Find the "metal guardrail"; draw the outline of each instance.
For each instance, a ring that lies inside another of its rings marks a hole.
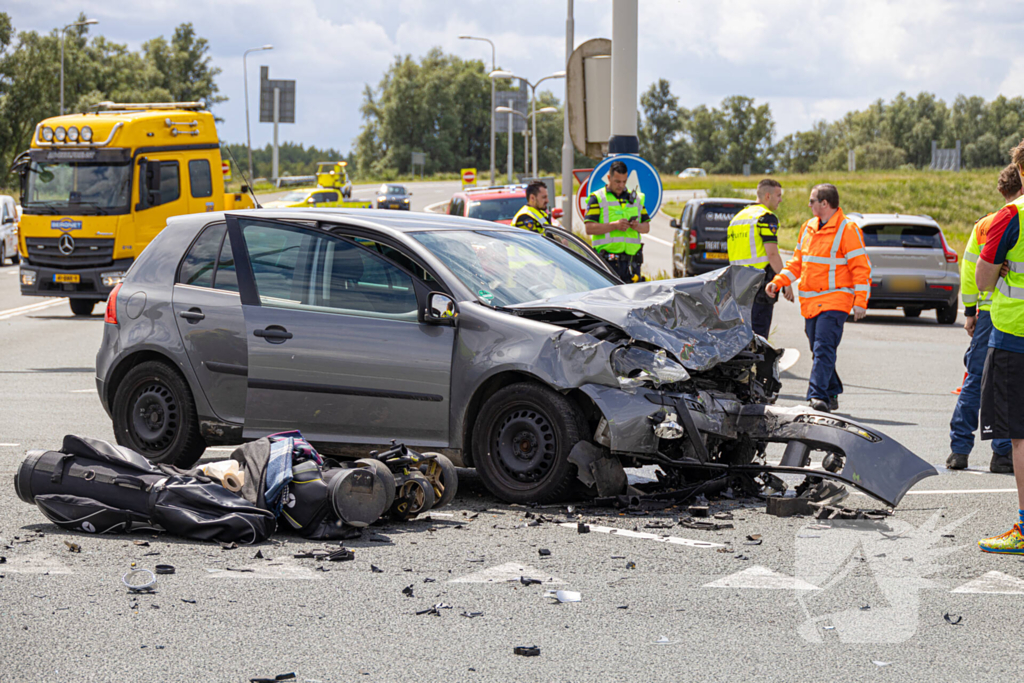
[[[277,178],[276,183],[276,187],[280,188],[290,186],[314,184],[316,181],[316,175],[306,175],[304,176],[286,176]]]

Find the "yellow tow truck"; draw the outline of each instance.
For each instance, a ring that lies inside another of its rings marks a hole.
[[[317,170],[316,175],[317,181],[317,185],[322,188],[332,188],[340,190],[343,197],[347,199],[351,197],[352,191],[352,185],[347,175],[347,162],[343,161],[322,161],[317,163]]]
[[[19,231],[20,277],[22,295],[67,297],[75,315],[90,315],[96,302],[104,300],[141,252],[173,216],[254,207],[251,197],[243,193],[225,193],[220,145],[212,114],[197,102],[118,104],[104,101],[91,112],[49,118],[37,124],[30,148],[16,159],[11,169],[21,174],[21,202],[23,210]]]

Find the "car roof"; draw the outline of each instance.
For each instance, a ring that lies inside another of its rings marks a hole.
[[[688,200],[688,203],[699,204],[712,203],[751,204],[755,203],[755,200],[736,198],[696,198]]]
[[[515,185],[511,186],[500,186],[481,188],[474,188],[462,191],[456,194],[461,195],[470,200],[483,200],[510,197],[520,197],[525,196],[525,186],[521,185]]]
[[[483,220],[443,214],[412,212],[394,212],[369,209],[339,208],[318,209],[294,208],[250,209],[221,212],[206,212],[169,218],[168,225],[197,221],[207,224],[224,218],[226,214],[256,219],[295,221],[307,224],[318,222],[338,222],[348,219],[351,224],[405,233],[410,232],[430,230],[478,230],[522,232],[522,229]]]
[[[911,215],[891,213],[867,213],[851,212],[846,214],[847,217],[853,219],[859,226],[863,227],[868,225],[881,224],[920,225],[927,225],[939,228],[939,224],[932,218],[926,215]]]

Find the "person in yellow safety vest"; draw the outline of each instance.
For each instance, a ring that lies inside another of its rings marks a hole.
[[[533,181],[526,188],[526,203],[514,216],[511,222],[512,226],[525,229],[544,234],[546,226],[551,225],[547,214],[548,198],[548,191],[545,183],[541,181]]]
[[[975,278],[979,292],[993,291],[990,312],[993,327],[982,377],[980,422],[982,440],[1009,438],[1012,443],[1012,456],[1003,472],[1012,471],[1015,476],[1018,499],[1018,520],[1008,532],[979,541],[980,550],[986,552],[1024,555],[1024,410],[1020,409],[1024,401],[1024,242],[1019,218],[1024,207],[1024,197],[1020,197],[1002,208],[992,220],[976,265]],[[1019,173],[1024,171],[1024,140],[1011,151],[1011,158]]]
[[[757,185],[757,203],[746,207],[734,216],[728,227],[728,252],[730,264],[764,270],[766,282],[770,282],[783,268],[783,263],[779,254],[777,233],[779,229],[779,219],[774,212],[782,201],[782,186],[776,179],[764,178]],[[770,331],[774,305],[777,299],[769,296],[759,287],[751,309],[751,325],[755,333],[767,338]],[[789,302],[794,300],[791,287],[787,286],[781,290]]]
[[[627,190],[628,168],[622,160],[611,163],[608,182],[606,186],[590,194],[584,218],[586,235],[592,235],[592,246],[624,282],[634,282],[642,280],[641,268],[643,261],[641,235],[650,232],[650,219],[644,206],[644,194]]]
[[[990,311],[991,303],[991,292],[979,293],[975,280],[976,263],[986,243],[989,229],[998,213],[994,212],[977,220],[970,236],[961,265],[961,295],[965,310],[966,320],[964,327],[971,339],[964,361],[967,371],[950,423],[950,437],[951,451],[945,466],[954,470],[967,468],[969,455],[973,449],[978,420],[982,376],[992,330]],[[1012,202],[1024,194],[1019,173],[1014,165],[1010,164],[999,175],[997,186],[1006,203]],[[1010,471],[1012,457],[1012,445],[1009,439],[993,439],[992,444],[991,472]]]

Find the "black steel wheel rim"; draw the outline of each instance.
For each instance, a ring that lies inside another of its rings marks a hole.
[[[172,391],[160,381],[151,381],[140,388],[135,394],[131,409],[131,425],[137,439],[144,448],[150,451],[162,451],[169,447],[177,432],[180,422],[180,411],[178,402]]]
[[[492,430],[491,449],[495,456],[496,464],[503,477],[513,482],[526,484],[539,482],[545,478],[554,466],[558,443],[555,429],[547,415],[532,407],[521,406],[506,410],[496,422]]]

